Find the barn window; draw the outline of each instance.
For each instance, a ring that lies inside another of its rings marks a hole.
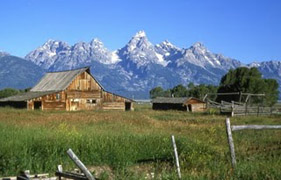
[[[87,99],[87,103],[92,104],[96,104],[96,99]]]
[[[60,94],[56,94],[56,99],[59,100],[60,98]]]

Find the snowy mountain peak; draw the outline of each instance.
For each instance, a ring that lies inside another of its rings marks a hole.
[[[183,51],[183,57],[177,60],[177,66],[180,66],[186,63],[189,63],[194,64],[201,67],[205,69],[209,68],[213,68],[224,69],[221,62],[216,56],[216,54],[211,53],[202,43],[198,42],[197,42],[190,47],[191,48],[185,49]]]
[[[90,43],[91,45],[96,44],[102,44],[103,45],[102,41],[97,38],[94,38]]]
[[[156,48],[160,48],[164,50],[165,51],[178,51],[181,49],[177,47],[167,40],[163,41],[162,43],[158,44],[155,45]]]
[[[122,63],[127,65],[124,66],[135,66],[138,68],[137,69],[142,66],[146,66],[150,64],[159,64],[164,66],[168,65],[164,58],[163,54],[156,52],[155,46],[148,40],[144,31],[138,31],[135,36],[133,36],[126,46],[119,50],[118,49],[118,54],[121,59],[126,61]]]
[[[125,47],[127,50],[131,52],[138,49],[142,49],[142,50],[150,48],[153,46],[152,43],[150,43],[144,31],[139,31],[136,35],[131,38],[131,39]]]
[[[51,48],[51,47],[63,45],[64,46],[68,46],[67,43],[61,41],[50,39],[46,41],[41,47],[42,48]]]
[[[45,69],[51,68],[50,67],[55,61],[59,53],[67,51],[71,48],[70,47],[67,43],[60,41],[49,39],[41,46],[36,49],[25,56],[25,59],[29,60],[40,66]]]
[[[261,66],[261,64],[259,62],[255,61],[251,62],[253,63],[248,64],[249,67],[257,67],[257,68]]]
[[[193,44],[190,48],[195,48],[196,49],[197,48],[206,49],[206,48],[203,43],[199,42],[197,42]]]
[[[162,42],[162,44],[170,47],[171,47],[175,46],[167,40],[166,40]]]
[[[59,41],[56,41],[58,40],[49,39],[43,44],[45,45],[52,44]]]
[[[72,68],[81,65],[88,64],[94,61],[99,62],[103,64],[110,64],[114,63],[118,61],[118,57],[105,48],[102,42],[96,38],[89,43],[83,42],[79,42],[71,46],[64,42],[50,39],[41,46],[35,50],[29,53],[25,58],[31,61],[45,69],[52,70],[60,70],[68,68]]]
[[[137,32],[134,37],[135,38],[139,38],[146,37],[146,33],[142,30],[138,32]]]
[[[70,48],[68,47],[70,46],[66,43],[62,41],[55,40],[49,39],[49,40],[45,42],[42,46],[41,46],[36,50],[43,51],[49,51],[53,53],[54,53],[61,50],[66,49]],[[49,54],[52,56],[55,54]]]

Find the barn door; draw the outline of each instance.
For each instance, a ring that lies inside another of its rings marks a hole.
[[[36,110],[42,109],[42,102],[40,101],[34,101],[34,110],[35,110],[38,109]]]
[[[131,109],[131,102],[125,102],[125,109],[126,111],[130,111]]]

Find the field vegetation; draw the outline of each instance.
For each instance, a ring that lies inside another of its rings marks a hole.
[[[134,112],[110,111],[82,111],[76,112],[54,111],[50,112],[18,110],[7,108],[0,108],[0,177],[17,175],[19,171],[28,169],[33,173],[47,173],[54,174],[58,164],[62,164],[65,170],[71,170],[76,167],[66,154],[67,149],[71,148],[93,173],[102,179],[176,179],[177,175],[173,157],[173,152],[170,135],[175,135],[179,153],[180,163],[183,179],[279,179],[281,175],[281,130],[262,130],[258,131],[248,130],[233,133],[237,159],[237,168],[232,171],[225,129],[225,116],[217,115],[214,110],[207,113],[191,113],[176,111],[153,111],[149,105],[137,105]],[[231,118],[231,124],[281,124],[281,116],[259,116],[237,117]]]

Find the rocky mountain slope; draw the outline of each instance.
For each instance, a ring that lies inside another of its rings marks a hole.
[[[45,71],[55,71],[71,69],[86,66],[91,66],[92,73],[103,85],[107,90],[133,98],[147,98],[149,94],[149,90],[157,86],[161,86],[164,88],[170,88],[178,84],[187,84],[191,82],[198,84],[202,83],[209,84],[218,84],[221,78],[230,68],[234,68],[242,66],[254,66],[258,67],[266,78],[276,78],[281,85],[281,61],[271,61],[246,65],[237,60],[218,54],[210,52],[203,44],[198,42],[187,48],[181,48],[177,47],[167,40],[155,45],[150,42],[144,31],[139,31],[129,41],[125,46],[117,50],[113,51],[107,49],[100,40],[94,39],[88,43],[86,42],[80,42],[71,46],[66,43],[61,41],[49,40],[38,48],[30,52],[25,58],[29,61],[37,65]]]
[[[43,75],[44,74],[44,70],[38,66],[31,62],[18,57],[12,56],[8,55],[10,54],[5,53],[5,54],[0,55],[0,89],[7,88],[25,89],[33,86],[38,82]]]

